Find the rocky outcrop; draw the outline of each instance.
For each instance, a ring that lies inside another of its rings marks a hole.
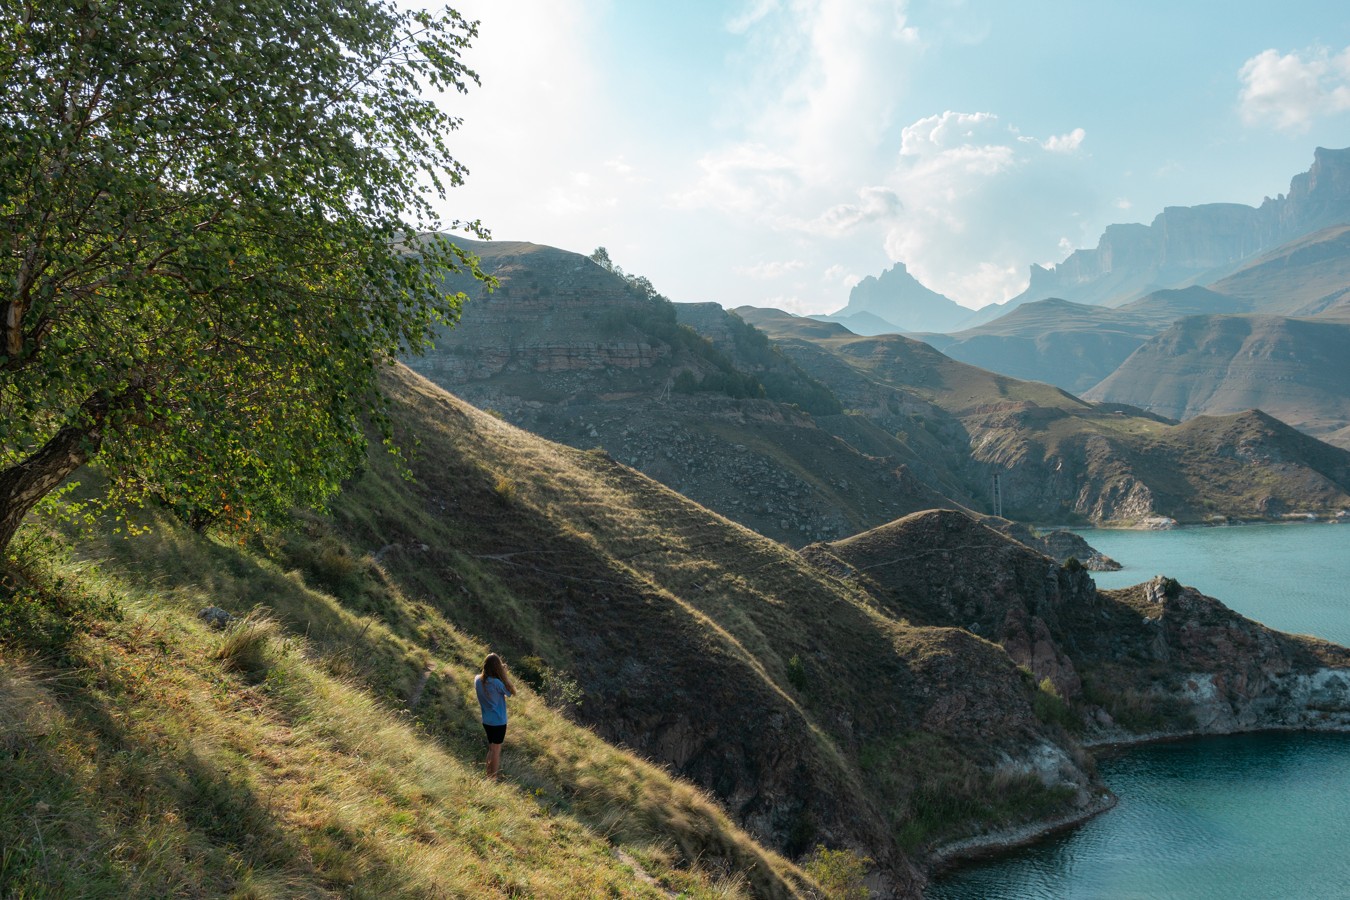
[[[1095,587],[1085,570],[1071,571],[1020,543],[985,526],[966,513],[952,510],[934,510],[914,514],[843,541],[806,547],[800,552],[813,564],[860,584],[893,614],[921,624],[957,626],[1002,645],[1012,660],[1030,671],[1037,682],[1048,678],[1064,696],[1077,696],[1082,686],[1075,667],[1055,636],[1063,634],[1059,611],[1066,606],[1092,606],[1096,601]]]
[[[471,402],[543,437],[585,449],[602,447],[614,457],[720,513],[791,546],[844,536],[922,508],[971,502],[960,480],[944,469],[927,432],[910,442],[902,438],[903,403],[887,398],[899,413],[880,422],[846,414],[831,389],[810,377],[753,328],[715,304],[672,304],[640,280],[630,279],[575,253],[526,243],[464,242],[499,283],[493,292],[472,281],[453,281],[447,286],[471,293],[456,327],[440,331],[430,353],[407,360],[411,368]]]
[[[941,411],[938,416],[923,419],[924,428],[940,423],[949,442],[965,438],[967,462],[960,475],[984,488],[975,495],[991,496],[995,474],[1005,515],[1024,521],[1131,525],[1155,518],[1198,523],[1219,515],[1235,519],[1277,518],[1294,511],[1330,517],[1350,503],[1350,456],[1261,413],[1199,418],[1180,424],[1127,404],[1092,404],[1051,386],[1009,378],[952,360],[930,346],[898,335],[862,337],[766,309],[745,312],[805,369],[843,395],[862,399],[883,389],[909,394]]]
[[[1100,592],[1086,572],[1069,570],[956,511],[933,511],[915,515],[843,541],[803,548],[803,556],[822,569],[861,586],[887,611],[930,626],[957,625],[997,643],[1038,682],[1047,678],[1081,723],[1085,738],[1092,743],[1130,742],[1168,736],[1285,728],[1350,730],[1350,650],[1317,639],[1280,633],[1231,611],[1220,602],[1163,576],[1129,589]],[[1046,779],[1062,781],[1061,747],[1044,752]]]
[[[1076,659],[1095,688],[1090,693],[1104,708],[1087,717],[1089,738],[1094,742],[1131,741],[1178,734],[1215,734],[1278,728],[1350,730],[1350,650],[1317,639],[1280,633],[1232,612],[1220,602],[1161,575],[1146,584],[1102,594],[1105,614],[1100,623],[1078,622],[1079,649]],[[1138,660],[1150,660],[1148,675],[1139,667]]]

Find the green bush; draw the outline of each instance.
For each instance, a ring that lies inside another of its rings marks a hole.
[[[799,691],[805,690],[807,683],[807,675],[805,666],[799,655],[795,654],[787,661],[786,670],[787,677],[790,684]]]
[[[1040,720],[1047,724],[1055,724],[1068,730],[1076,730],[1080,724],[1078,718],[1061,696],[1049,677],[1045,677],[1039,683],[1033,696],[1033,711]]]
[[[847,849],[831,850],[822,845],[818,845],[804,867],[808,874],[824,889],[829,900],[866,900],[872,895],[864,882],[868,869],[874,863],[872,859]]]

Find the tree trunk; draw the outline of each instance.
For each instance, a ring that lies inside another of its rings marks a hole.
[[[32,455],[0,472],[0,561],[2,561],[10,543],[27,513],[45,496],[57,487],[72,473],[97,453],[102,441],[104,420],[115,401],[104,397],[92,397],[82,405],[80,420],[86,424],[65,426]]]

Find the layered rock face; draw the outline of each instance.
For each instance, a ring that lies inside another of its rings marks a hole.
[[[441,331],[431,352],[406,360],[411,368],[465,399],[535,433],[584,449],[600,446],[625,463],[751,528],[793,546],[856,532],[914,510],[968,500],[959,481],[933,463],[926,433],[914,446],[868,420],[845,415],[833,394],[772,348],[767,340],[715,304],[675,304],[575,253],[526,243],[465,241],[500,284],[492,293],[467,278],[447,285],[471,294],[456,327]]]
[[[1153,734],[1215,734],[1269,728],[1345,730],[1350,727],[1350,650],[1315,638],[1279,633],[1232,612],[1219,601],[1160,575],[1149,583],[1118,591],[1103,592],[1104,613],[1098,621],[1080,617],[1071,627],[1078,649],[1074,656],[1089,679],[1089,696],[1103,705],[1091,716],[1089,734],[1094,740],[1107,741]]]
[[[990,492],[992,475],[997,474],[1005,513],[1024,521],[1134,524],[1160,517],[1196,522],[1217,516],[1257,520],[1301,511],[1332,517],[1350,501],[1350,453],[1321,443],[1260,412],[1201,418],[1179,424],[1135,407],[1118,404],[1094,405],[1048,386],[1004,377],[951,360],[927,345],[899,336],[862,337],[765,310],[744,312],[809,371],[845,396],[865,398],[868,385],[910,393],[940,409],[943,416],[933,421],[964,435],[969,472],[978,472]]]
[[[1317,148],[1311,170],[1293,178],[1289,194],[1267,199],[1258,208],[1229,203],[1167,208],[1148,225],[1109,225],[1095,249],[1078,250],[1052,269],[1032,265],[1029,288],[1011,302],[1020,303],[1052,297],[1117,306],[1158,287],[1177,287],[1216,280],[1258,254],[1294,238],[1333,224],[1350,222],[1350,149],[1332,150]]]

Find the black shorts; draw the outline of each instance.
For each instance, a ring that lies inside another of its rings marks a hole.
[[[498,725],[490,725],[483,722],[483,726],[489,744],[503,744],[507,728],[506,724]]]

